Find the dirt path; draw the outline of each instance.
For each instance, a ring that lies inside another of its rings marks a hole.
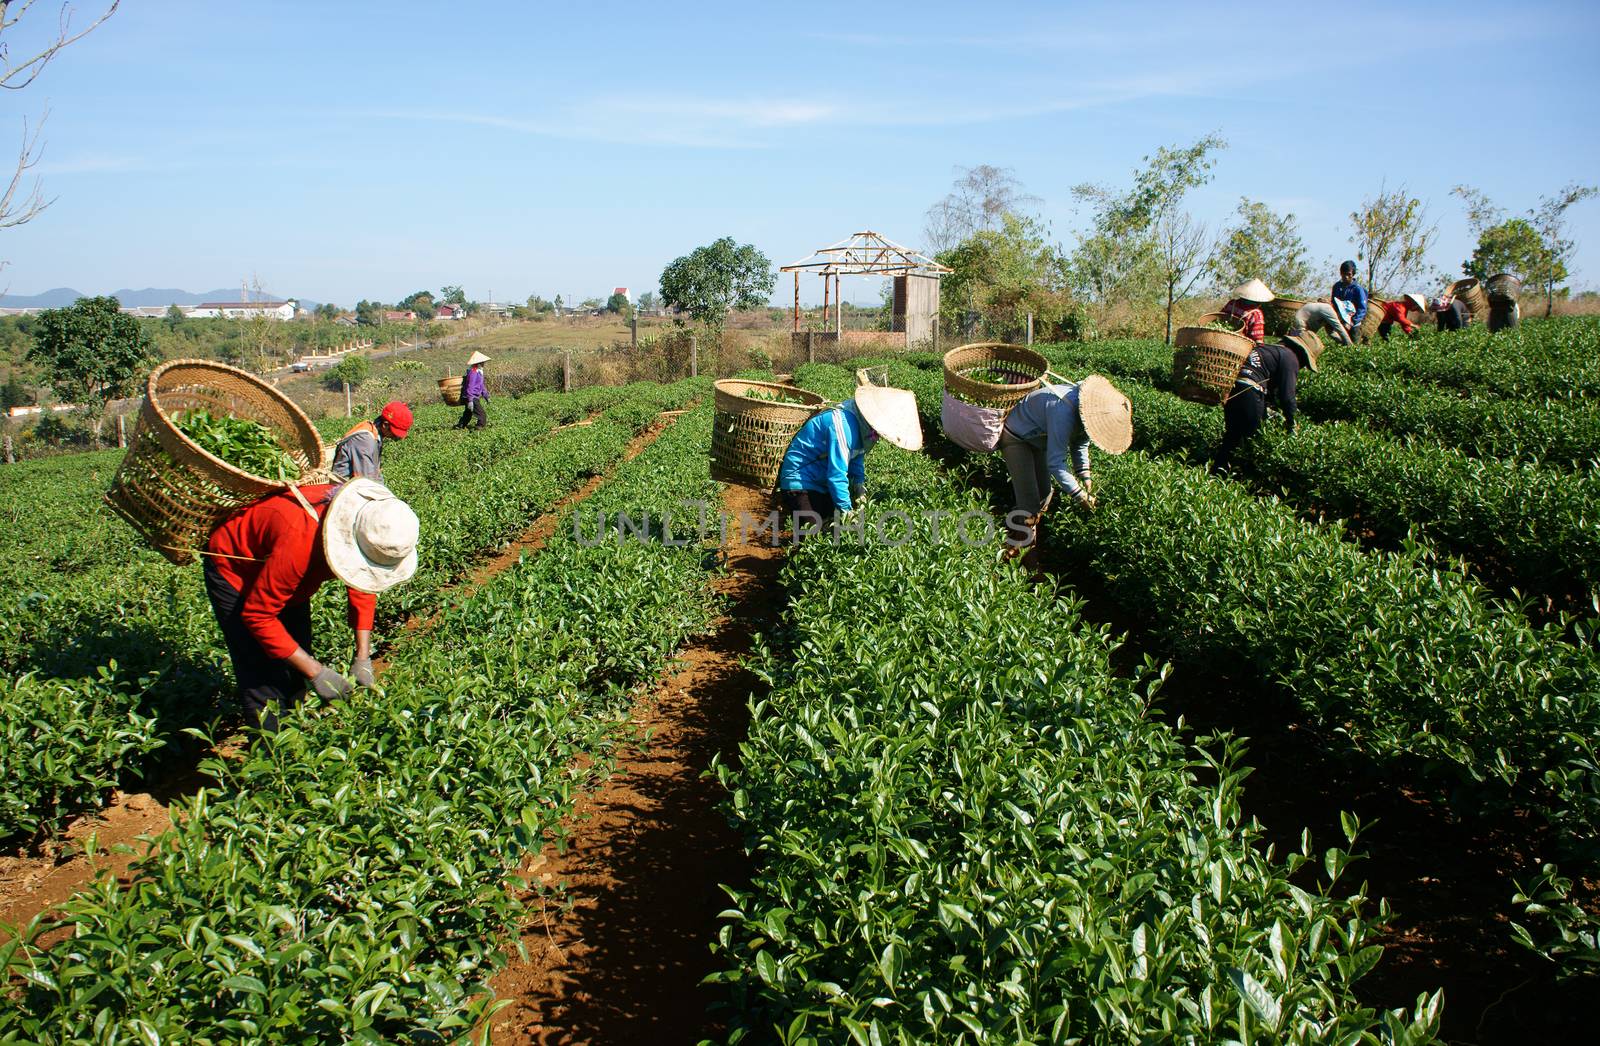
[[[234,758],[243,748],[243,738],[237,735],[220,742],[217,750],[186,761],[187,768],[162,778],[148,791],[133,793],[115,792],[109,802],[99,810],[83,814],[68,824],[62,838],[0,855],[0,925],[20,926],[58,905],[88,884],[104,869],[124,878],[132,864],[147,852],[147,838],[162,833],[171,825],[170,805],[212,782],[197,766],[201,758]],[[504,550],[474,570],[458,589],[460,597],[470,596],[499,573],[542,548],[564,511],[589,497],[621,464],[639,455],[684,411],[671,411],[633,438],[616,464],[555,503]],[[402,633],[428,628],[435,618],[413,618],[401,626]],[[83,851],[93,836],[98,855],[90,859]],[[592,417],[562,428],[592,424]],[[381,672],[384,662],[378,657],[374,666]]]
[[[516,959],[493,983],[498,995],[513,1002],[492,1021],[493,1042],[518,1044],[693,1043],[716,1031],[705,1011],[716,996],[698,982],[716,966],[708,948],[728,899],[717,884],[742,882],[746,870],[738,839],[720,811],[721,788],[702,774],[718,751],[728,759],[746,730],[748,695],[762,684],[742,663],[755,633],[768,628],[781,607],[777,578],[782,550],[747,541],[731,527],[727,545],[728,573],[715,585],[732,603],[710,632],[685,649],[673,671],[635,706],[633,721],[646,746],[622,757],[617,771],[600,790],[579,801],[566,854],[548,848],[523,870],[530,881],[565,885],[570,909],[551,904],[522,931],[521,943],[529,959]],[[765,513],[765,498],[735,486],[724,496],[727,512]]]

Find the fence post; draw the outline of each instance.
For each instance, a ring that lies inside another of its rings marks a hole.
[[[630,348],[637,348],[638,340],[638,322],[637,311],[631,316],[630,333]]]
[[[126,448],[127,444],[126,435],[126,415],[119,414],[116,418],[117,442],[118,448]]]
[[[1031,346],[1034,340],[1034,313],[1027,313],[1026,338],[1026,345]]]
[[[690,378],[698,377],[698,348],[696,335],[691,333],[690,336]]]
[[[570,392],[571,386],[571,354],[570,350],[563,350],[562,357],[562,389],[563,393]]]
[[[4,459],[6,464],[15,464],[15,456],[12,436],[6,435],[4,438]]]
[[[343,388],[346,405],[346,413],[347,417],[353,416],[352,400],[351,395],[351,388],[349,382],[343,382]]]

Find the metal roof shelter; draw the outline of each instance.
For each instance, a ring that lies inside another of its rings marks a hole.
[[[803,271],[822,276],[824,283],[823,308],[825,316],[829,305],[830,282],[834,290],[835,331],[842,330],[842,296],[839,292],[842,275],[902,277],[915,276],[938,280],[940,276],[953,271],[920,252],[900,245],[871,230],[864,230],[832,245],[818,249],[805,259],[779,268],[781,272],[793,272],[795,285],[794,308],[794,330],[799,331],[799,277]]]

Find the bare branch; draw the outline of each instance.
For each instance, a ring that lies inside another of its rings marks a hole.
[[[0,42],[0,88],[19,91],[31,84],[54,56],[64,48],[81,39],[107,20],[118,8],[121,0],[112,0],[108,8],[88,26],[75,34],[71,32],[71,4],[63,3],[60,13],[57,32],[53,40],[39,52],[23,61],[12,61],[7,44]],[[35,0],[0,0],[0,34],[18,23]]]
[[[39,179],[35,178],[31,187],[19,197],[27,172],[37,164],[42,153],[39,138],[44,123],[48,116],[48,110],[30,134],[26,119],[24,119],[23,144],[14,172],[0,197],[0,229],[21,225],[31,220],[52,203],[53,199],[44,199]]]

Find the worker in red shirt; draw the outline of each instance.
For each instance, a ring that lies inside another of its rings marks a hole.
[[[1423,296],[1413,293],[1407,293],[1399,301],[1387,301],[1382,304],[1382,318],[1378,331],[1381,339],[1388,340],[1391,328],[1398,323],[1405,334],[1413,336],[1417,327],[1409,321],[1408,314],[1409,310],[1426,311],[1427,305],[1426,300]]]
[[[1274,295],[1261,279],[1253,279],[1232,290],[1230,300],[1222,307],[1221,314],[1225,319],[1241,322],[1241,328],[1239,332],[1258,345],[1264,344],[1265,335],[1264,313],[1262,306],[1274,300]]]
[[[329,469],[342,480],[364,477],[384,483],[381,465],[383,446],[388,439],[404,439],[413,425],[413,415],[408,405],[401,401],[391,401],[385,405],[375,419],[357,424],[338,443]],[[357,685],[371,687],[376,684],[371,657],[369,623],[366,629],[357,629],[355,658],[352,664],[352,674]],[[349,592],[353,603],[357,594],[353,589]]]
[[[279,711],[298,701],[308,687],[325,699],[343,696],[353,688],[349,679],[322,664],[311,653],[311,598],[324,582],[337,577],[349,587],[349,620],[359,639],[364,632],[370,642],[376,594],[413,576],[417,563],[418,521],[411,508],[374,480],[359,478],[346,483],[292,487],[239,510],[216,530],[208,543],[205,574],[207,592],[230,654],[242,702],[250,719],[268,731],[277,729]]]

